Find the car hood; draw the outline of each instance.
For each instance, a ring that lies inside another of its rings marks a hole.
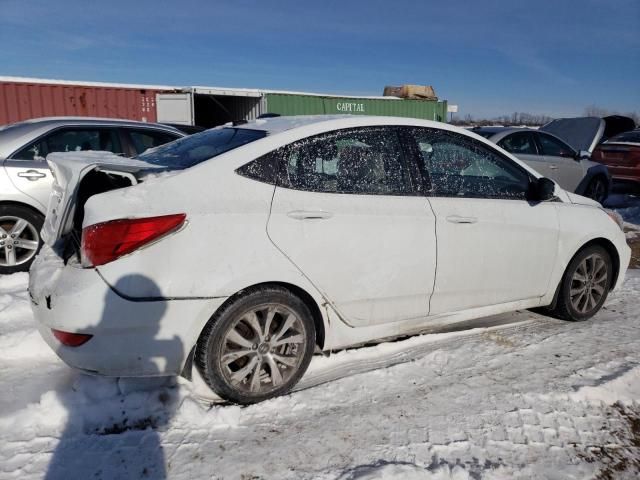
[[[585,151],[592,152],[599,142],[619,133],[635,128],[634,120],[628,117],[616,115],[605,117],[582,117],[557,119],[550,122],[540,128],[540,130],[550,133],[562,139],[577,151]]]
[[[53,174],[54,180],[49,200],[47,213],[42,231],[42,237],[45,242],[51,245],[59,238],[71,229],[71,223],[69,219],[73,217],[73,213],[78,187],[85,176],[89,173],[96,170],[109,175],[113,175],[127,179],[131,185],[137,185],[141,172],[162,171],[166,168],[143,161],[119,156],[109,152],[92,152],[77,152],[55,153],[49,154],[46,160]]]
[[[571,203],[576,204],[601,208],[601,204],[596,201],[586,197],[573,193],[567,191],[566,193]]]

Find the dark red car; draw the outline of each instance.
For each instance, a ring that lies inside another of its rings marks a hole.
[[[640,128],[619,134],[612,137],[597,146],[593,151],[591,160],[607,165],[615,183],[620,186],[627,187],[634,192],[640,194]]]

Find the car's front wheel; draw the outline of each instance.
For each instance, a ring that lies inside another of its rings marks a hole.
[[[602,246],[594,245],[584,249],[577,253],[570,263],[563,278],[556,306],[552,313],[556,316],[568,320],[576,321],[587,320],[597,313],[605,302],[612,283],[613,275],[613,267],[610,255]]]
[[[207,324],[198,341],[195,356],[196,364],[210,388],[224,399],[241,404],[251,404],[286,393],[297,383],[307,369],[315,347],[315,328],[311,313],[305,303],[286,289],[276,286],[252,288],[220,309]]]
[[[594,200],[602,204],[606,199],[608,195],[608,186],[606,181],[601,177],[596,177],[590,181],[585,191],[585,196]]]
[[[45,219],[39,214],[26,207],[10,205],[0,205],[0,274],[9,274],[28,270],[42,244],[40,233]]]

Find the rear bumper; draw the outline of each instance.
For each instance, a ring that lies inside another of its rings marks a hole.
[[[32,308],[40,333],[44,339],[63,361],[72,367],[93,373],[111,376],[146,376],[179,374],[203,324],[216,308],[210,299],[195,299],[181,300],[157,299],[150,301],[141,301],[124,298],[108,285],[96,270],[63,265],[53,270],[37,261],[32,268],[29,287]],[[87,343],[77,347],[69,347],[60,343],[51,332],[52,328],[68,332],[94,335]],[[215,304],[221,304],[225,299],[216,299]]]

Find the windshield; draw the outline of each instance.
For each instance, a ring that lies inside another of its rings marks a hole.
[[[266,132],[258,130],[234,128],[220,128],[209,130],[179,139],[169,143],[146,151],[136,158],[143,161],[171,169],[185,169],[226,152],[259,139],[266,137]]]

